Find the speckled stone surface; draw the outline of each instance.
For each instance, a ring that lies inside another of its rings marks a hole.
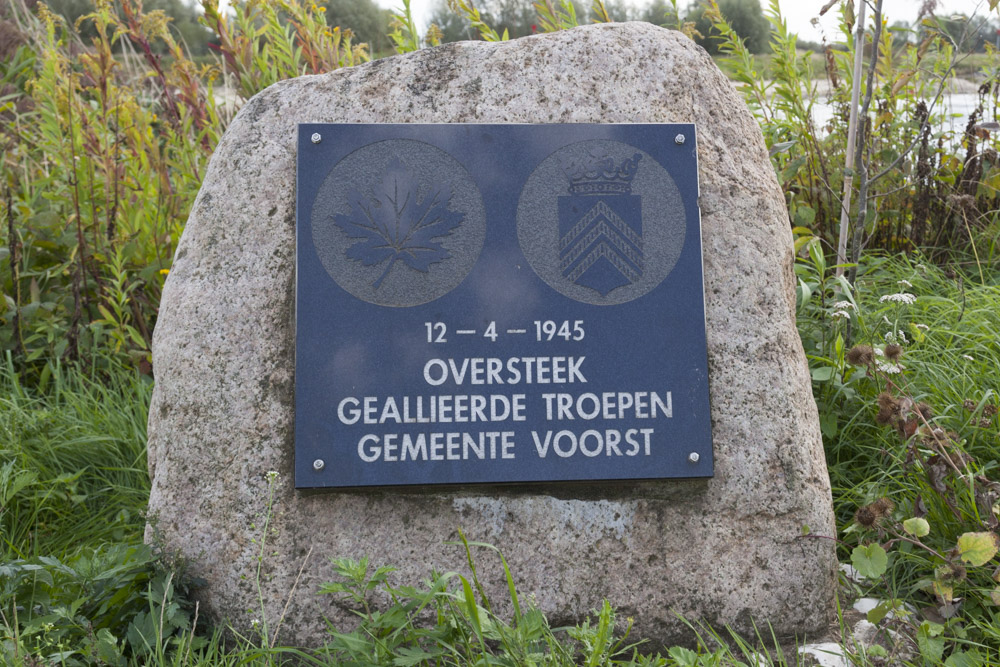
[[[257,616],[256,563],[270,470],[279,472],[262,574],[262,590],[272,628],[288,603],[281,630],[283,641],[318,644],[325,628],[323,616],[346,626],[352,615],[315,590],[333,575],[329,557],[346,556],[399,566],[394,582],[418,582],[432,570],[462,569],[465,553],[447,544],[462,526],[469,538],[501,547],[522,590],[531,593],[555,626],[580,618],[607,598],[636,623],[632,637],[652,637],[657,644],[691,640],[675,613],[747,630],[752,619],[771,622],[780,635],[821,630],[831,615],[836,566],[832,541],[799,538],[803,523],[819,534],[834,534],[829,483],[805,359],[795,327],[791,236],[783,201],[759,129],[741,101],[706,53],[678,33],[639,23],[590,26],[498,44],[465,42],[391,58],[347,70],[278,83],[248,101],[225,134],[211,162],[166,283],[153,346],[156,386],[149,418],[149,464],[153,482],[147,536],[184,555],[207,584],[199,593],[203,611],[245,630]],[[712,480],[518,488],[453,488],[424,491],[307,494],[293,490],[293,300],[296,126],[298,122],[695,122],[698,129],[708,340],[716,475]],[[480,574],[496,601],[507,597],[498,560],[483,551]]]

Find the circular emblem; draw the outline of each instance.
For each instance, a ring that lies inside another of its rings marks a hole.
[[[474,265],[482,249],[485,236],[485,212],[480,192],[464,167],[446,152],[423,142],[399,139],[371,143],[347,155],[334,166],[318,191],[310,217],[313,240],[323,266],[337,284],[359,299],[383,306],[404,307],[420,305],[439,298],[459,285]]]
[[[669,173],[647,153],[625,143],[605,140],[590,140],[571,144],[552,153],[534,170],[522,190],[517,208],[517,232],[521,249],[535,273],[557,292],[578,301],[596,305],[612,305],[631,301],[651,291],[665,279],[678,260],[686,235],[686,217],[680,192]]]

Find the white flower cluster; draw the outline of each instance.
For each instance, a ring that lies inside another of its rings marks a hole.
[[[277,471],[271,470],[266,473],[265,476],[268,481],[272,481],[279,477],[279,473]]]
[[[902,280],[897,281],[898,286],[910,288],[914,285],[908,281],[904,279]]]
[[[856,311],[857,307],[849,301],[843,300],[834,303],[833,306],[834,311],[832,314],[832,318],[836,320],[845,319],[850,319],[852,310]]]
[[[901,328],[898,332],[889,331],[885,333],[884,337],[885,341],[889,343],[906,344],[909,342],[906,337],[904,332]]]
[[[913,326],[920,330],[927,331],[929,330],[929,326],[925,324],[919,323],[915,323]]]
[[[887,374],[899,374],[905,367],[901,364],[894,362],[889,362],[879,359],[875,361],[878,370]]]
[[[902,292],[900,293],[890,294],[880,297],[879,301],[880,303],[889,302],[902,303],[900,304],[909,305],[915,303],[916,297],[912,294]]]
[[[969,361],[975,361],[975,360],[972,356],[963,354],[961,357]]]

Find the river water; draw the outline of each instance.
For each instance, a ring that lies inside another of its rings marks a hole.
[[[944,95],[937,109],[944,109],[945,117],[941,126],[935,129],[958,132],[964,131],[969,115],[975,110],[979,103],[979,95],[974,93],[955,93]],[[834,107],[827,102],[828,98],[823,98],[822,102],[814,103],[813,110],[814,121],[821,132],[825,133],[824,129],[834,113]],[[993,110],[988,104],[985,116],[982,121],[993,120]]]

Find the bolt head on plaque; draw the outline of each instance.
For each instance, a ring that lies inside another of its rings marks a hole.
[[[325,465],[325,461],[321,459],[315,459],[312,464],[314,471],[320,471],[324,469]]]
[[[700,455],[696,452],[692,452],[688,455],[688,459],[689,463],[694,464],[698,463],[700,459]]]
[[[321,142],[322,138],[320,134],[318,133],[313,133],[311,136],[311,142],[314,144],[318,144]]]
[[[677,134],[674,139],[676,144],[678,145],[682,145],[685,143],[686,139],[685,135],[681,134]]]

